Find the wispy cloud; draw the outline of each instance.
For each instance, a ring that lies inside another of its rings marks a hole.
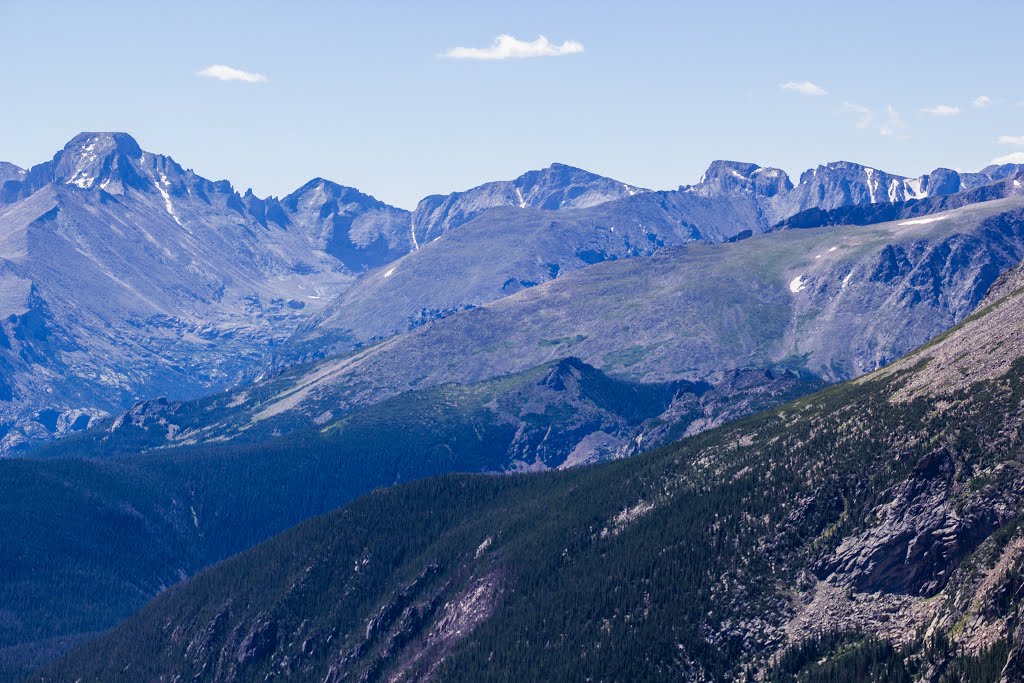
[[[992,99],[988,96],[982,95],[975,98],[972,102],[972,107],[977,108],[985,108],[993,103]]]
[[[779,88],[786,91],[790,91],[798,93],[802,95],[811,96],[824,96],[829,93],[821,86],[809,81],[790,81],[779,84]]]
[[[886,122],[881,125],[879,129],[879,133],[884,136],[895,136],[899,130],[905,128],[905,125],[897,110],[891,105],[887,105],[886,109],[887,117]]]
[[[906,139],[909,137],[900,133],[906,126],[898,111],[891,105],[886,105],[884,119],[880,120],[874,109],[864,105],[847,101],[843,101],[840,112],[855,115],[854,124],[856,128],[864,130],[870,129],[875,130],[882,136],[895,137]]]
[[[582,53],[585,47],[579,42],[567,40],[560,44],[551,43],[543,34],[533,41],[524,41],[507,34],[503,34],[498,36],[490,47],[483,48],[457,47],[450,49],[440,56],[457,59],[497,60],[523,58],[552,57]]]
[[[843,111],[852,113],[857,115],[857,120],[854,125],[861,130],[869,127],[874,120],[875,116],[874,112],[869,108],[865,106],[849,102],[844,102],[842,106]]]
[[[930,115],[940,117],[945,117],[958,115],[961,111],[960,107],[949,105],[942,104],[934,106],[922,108],[921,111]]]
[[[1017,145],[1024,146],[1024,135],[1020,136],[1003,135],[997,139],[997,143],[1001,144],[1012,145]]]
[[[989,163],[994,165],[1015,164],[1024,164],[1024,152],[1015,152],[995,158]]]
[[[216,64],[207,67],[197,72],[197,76],[212,78],[223,81],[239,81],[252,83],[267,82],[268,79],[263,75],[258,73],[250,72],[220,64]]]

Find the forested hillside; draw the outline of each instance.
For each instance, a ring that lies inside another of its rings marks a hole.
[[[125,671],[147,680],[253,680],[288,676],[292,680],[570,680],[732,680],[765,676],[772,680],[841,681],[882,680],[1018,680],[1024,664],[1017,595],[1024,587],[1024,531],[1021,527],[1020,441],[1024,420],[1024,291],[1015,272],[996,288],[993,300],[958,328],[881,372],[632,459],[564,472],[525,476],[446,476],[381,491],[300,526],[167,591],[119,628],[70,654],[40,676],[40,680],[111,680]]]

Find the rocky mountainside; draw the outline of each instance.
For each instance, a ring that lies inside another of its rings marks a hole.
[[[125,133],[81,133],[51,159],[26,171],[8,163],[0,166],[0,282],[5,341],[0,349],[0,451],[9,452],[81,429],[97,417],[119,412],[140,398],[162,395],[185,398],[250,381],[295,358],[279,346],[297,327],[352,284],[360,274],[417,250],[412,213],[387,205],[356,190],[317,178],[282,199],[237,193],[227,181],[208,181],[165,156],[145,152]],[[594,205],[608,198],[636,193],[638,189],[558,164],[512,181],[467,192],[449,202],[446,230],[488,203],[481,197],[507,184],[529,206],[552,210]]]
[[[656,192],[591,208],[554,213],[527,209],[501,208],[491,210],[391,264],[370,273],[320,315],[310,320],[297,336],[296,343],[323,353],[340,353],[367,342],[387,338],[460,311],[483,305],[599,263],[651,255],[667,247],[680,247],[705,238],[696,226],[680,222],[680,211],[694,218],[705,215],[732,225],[748,225],[757,218],[746,204],[724,204],[721,200],[675,195],[667,199]]]
[[[864,165],[843,161],[829,163],[804,172],[795,186],[781,169],[760,167],[755,164],[729,161],[715,161],[696,185],[681,187],[681,191],[708,197],[743,196],[756,198],[769,221],[780,221],[790,216],[813,209],[828,211],[840,208],[874,204],[899,203],[966,192],[1001,180],[1023,170],[1024,166],[1012,164],[988,167],[977,173],[963,173],[942,167],[915,179],[892,174]]]
[[[779,198],[776,215],[793,214],[812,208],[818,208],[827,210],[849,205],[900,202],[912,199],[919,199],[938,194],[951,194],[959,191],[959,182],[933,183],[929,182],[931,174],[937,177],[945,176],[945,170],[940,170],[917,179],[909,179],[858,164],[846,162],[836,162],[817,167],[803,173],[794,191]]]
[[[82,428],[98,416],[119,412],[141,397],[165,394],[186,398],[252,380],[265,372],[274,349],[302,322],[349,286],[357,274],[409,250],[408,213],[387,206],[370,197],[319,179],[280,201],[239,194],[225,181],[212,182],[182,168],[172,158],[143,151],[131,137],[122,133],[83,133],[69,142],[54,158],[23,173],[7,173],[0,196],[0,449],[8,451]]]
[[[411,390],[449,383],[471,384],[572,356],[613,375],[650,383],[686,380],[719,386],[734,370],[795,371],[806,379],[841,381],[880,367],[968,316],[997,277],[1024,257],[1024,199],[1007,199],[966,206],[940,214],[875,225],[780,231],[736,242],[662,251],[652,256],[597,264],[486,305],[448,316],[349,354],[296,369],[216,400],[209,413],[187,409],[168,419],[176,425],[171,444],[239,436],[247,438],[312,424],[329,412],[335,420],[348,411]],[[366,277],[386,280],[378,270]]]
[[[451,383],[410,390],[365,406],[328,406],[308,424],[274,421],[271,425],[249,424],[232,438],[204,439],[221,412],[231,412],[247,401],[261,401],[262,385],[246,391],[211,396],[195,401],[145,400],[115,419],[102,421],[90,429],[32,452],[39,459],[128,457],[168,450],[167,446],[202,447],[228,442],[259,444],[270,438],[300,438],[313,429],[322,436],[345,438],[354,425],[376,424],[380,444],[387,440],[389,431],[403,434],[408,429],[426,429],[443,441],[445,429],[460,433],[469,429],[488,434],[488,453],[470,460],[453,455],[443,470],[503,472],[563,468],[628,456],[760,410],[825,386],[824,382],[783,369],[740,369],[722,374],[717,383],[680,381],[646,383],[614,378],[576,358],[566,357],[520,372],[467,384]]]
[[[20,181],[24,178],[26,171],[15,165],[8,162],[0,161],[0,189],[8,181]],[[0,191],[2,194],[2,188]]]
[[[447,195],[432,195],[421,200],[412,215],[412,229],[417,245],[424,245],[436,239],[446,232],[469,221],[490,209],[501,207],[511,207],[551,211],[585,208],[648,191],[573,167],[554,163],[546,169],[528,172],[511,181],[495,181],[468,190]]]
[[[752,163],[721,160],[717,160],[712,162],[697,184],[680,189],[710,198],[747,193],[766,198],[785,197],[795,188],[788,175],[780,169],[762,167]]]
[[[1024,278],[1018,270],[999,282],[982,308],[956,328],[879,372],[636,458],[564,472],[504,477],[448,476],[383,490],[300,526],[166,591],[117,629],[74,651],[35,678],[39,680],[111,680],[125,673],[146,680],[256,680],[284,674],[293,680],[588,680],[948,681],[1019,680],[1024,668],[1024,535],[1019,443],[1024,430]]]
[[[1020,167],[992,167],[977,175],[940,171],[912,181],[846,162],[819,167],[794,186],[782,170],[716,161],[698,185],[654,193],[561,165],[424,203],[412,214],[327,180],[315,179],[284,198],[260,198],[202,178],[119,133],[86,133],[33,169],[0,168],[0,403],[4,450],[75,432],[36,458],[1,464],[0,524],[13,534],[0,551],[0,677],[26,671],[113,624],[165,588],[294,524],[378,487],[445,472],[554,470],[638,453],[882,366],[970,315],[997,277],[1024,257],[1024,208]],[[169,673],[164,647],[177,648],[197,678],[265,678],[271,667],[297,678],[330,676],[322,662],[371,680],[387,672],[486,679],[492,651],[500,665],[528,680],[529,652],[501,650],[502,633],[535,629],[528,605],[508,596],[540,594],[568,616],[574,604],[604,605],[599,632],[571,626],[589,644],[572,646],[555,623],[539,624],[545,657],[642,640],[653,679],[665,672],[711,678],[734,674],[736,663],[769,677],[850,651],[884,655],[887,667],[978,666],[1011,650],[1012,639],[979,637],[955,659],[935,659],[939,641],[898,640],[872,625],[893,617],[895,608],[843,622],[840,633],[810,636],[794,620],[804,599],[810,624],[838,620],[834,589],[864,593],[874,579],[843,580],[846,566],[883,579],[899,553],[885,547],[918,509],[906,506],[895,519],[874,508],[899,498],[906,471],[876,465],[916,458],[943,419],[997,406],[992,372],[1012,374],[1005,345],[1016,333],[992,316],[1000,304],[931,348],[927,367],[908,360],[892,372],[754,420],[755,431],[718,431],[629,465],[577,475],[490,479],[492,508],[457,497],[479,483],[428,483],[369,498],[385,504],[385,517],[358,518],[355,540],[374,560],[316,548],[336,527],[314,525],[279,568],[353,566],[374,576],[375,585],[347,584],[339,596],[303,590],[348,577],[319,575],[253,594],[236,578],[239,600],[224,610],[222,583],[207,584],[217,615],[187,606],[192,623],[161,615],[170,627],[123,664],[143,678]],[[588,537],[615,538],[654,509],[656,536],[687,538],[686,548],[719,543],[729,567],[704,558],[682,573],[702,595],[692,606],[672,603],[689,589],[657,583],[660,572],[645,573],[651,591],[602,604],[610,586],[636,585],[637,575],[601,574],[638,551],[642,566],[655,567],[659,548],[647,536],[605,554]],[[947,515],[914,538],[956,540],[922,554],[960,560],[1007,517],[1001,510],[976,530]],[[796,518],[797,540],[779,531],[789,517],[753,495],[768,478],[785,501],[841,501]],[[891,593],[935,596],[960,565],[883,583]],[[295,625],[280,611],[294,588],[326,611],[320,624]],[[427,533],[416,550],[395,542],[393,561],[376,562],[390,522]],[[719,576],[759,597],[746,613],[702,581]],[[550,569],[579,551],[582,564],[542,575],[521,572],[536,558]],[[1002,445],[989,422],[957,446]],[[803,448],[823,430],[839,434],[816,460]],[[462,551],[491,563],[491,547],[508,554],[478,575]],[[460,639],[480,626],[497,629],[474,650]],[[990,296],[1016,296],[1020,275],[999,281]],[[958,503],[989,480],[950,483]],[[588,576],[608,577],[578,600],[570,588]],[[1004,507],[1015,500],[987,498],[964,514]],[[750,529],[717,521],[736,512]],[[305,627],[310,649],[289,645]],[[895,395],[893,413],[872,412]],[[599,668],[592,678],[622,678]]]
[[[608,197],[598,206],[556,213],[518,208],[511,203],[462,217],[469,219],[405,257],[362,279],[335,301],[331,307],[305,324],[297,337],[300,347],[313,355],[340,352],[416,328],[432,320],[477,307],[599,262],[649,255],[667,247],[681,247],[699,241],[715,243],[785,227],[875,223],[913,218],[985,201],[1020,196],[1024,166],[991,167],[979,174],[961,174],[943,169],[912,180],[848,162],[832,163],[805,173],[795,188],[784,171],[739,162],[715,161],[697,184],[669,192],[645,192],[617,199]],[[477,189],[466,194],[477,198]]]
[[[301,232],[313,248],[323,250],[341,262],[349,271],[358,274],[369,268],[379,267],[409,252],[412,246],[408,212],[388,205],[358,191],[317,177],[279,201],[273,198],[260,200],[248,192],[244,198],[249,212],[264,225],[269,222],[277,223],[281,228]]]
[[[915,219],[978,203],[1024,196],[1024,166],[1006,165],[993,172],[993,178],[985,184],[953,194],[938,194],[920,199],[913,199],[901,202],[843,206],[833,209],[812,208],[793,215],[777,224],[773,229],[797,228],[813,228],[831,225],[867,225],[880,222]]]
[[[735,200],[755,203],[760,222],[743,227],[756,233],[784,223],[813,228],[819,225],[864,224],[892,220],[898,217],[913,217],[979,202],[1019,195],[1020,184],[1013,185],[1012,180],[1024,176],[1024,165],[1014,164],[987,167],[978,173],[967,173],[941,168],[916,178],[904,177],[852,162],[832,162],[804,172],[795,187],[783,170],[739,162],[715,161],[696,185],[680,187],[681,192],[712,198],[730,197]],[[811,225],[812,220],[831,215],[834,220]],[[866,215],[886,213],[901,215],[877,216],[869,221]],[[839,219],[864,216],[862,221]]]

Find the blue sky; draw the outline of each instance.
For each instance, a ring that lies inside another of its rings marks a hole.
[[[711,159],[723,158],[780,166],[792,175],[829,160],[857,161],[909,176],[941,166],[975,170],[1006,154],[1024,154],[1024,80],[1019,77],[1019,32],[1024,23],[1024,3],[995,0],[984,2],[657,2],[651,1],[375,2],[21,2],[0,0],[0,40],[5,56],[0,123],[0,158],[25,166],[46,160],[79,130],[126,130],[150,151],[166,153],[208,178],[226,178],[261,195],[283,195],[315,176],[324,176],[410,209],[422,195],[454,191],[560,161],[658,190],[696,181]],[[527,42],[546,36],[551,57],[486,59],[440,57],[453,48],[487,48],[502,34]],[[216,64],[264,76],[265,81],[221,80],[196,74]]]

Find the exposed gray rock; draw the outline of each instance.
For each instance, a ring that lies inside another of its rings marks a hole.
[[[793,190],[793,185],[786,173],[780,169],[764,168],[752,163],[719,160],[713,162],[697,184],[688,189],[704,197],[718,197],[724,195],[747,193],[769,198],[785,194]]]
[[[469,190],[446,195],[431,195],[420,201],[412,216],[412,228],[418,245],[423,245],[495,207],[511,207],[537,209],[549,211],[586,208],[612,200],[635,195],[646,190],[562,164],[554,164],[545,169],[529,172],[511,181],[499,181],[485,184]]]
[[[976,549],[984,539],[1016,513],[1016,501],[972,501],[972,505],[955,508],[955,497],[952,493],[955,458],[945,450],[938,450],[918,464],[911,477],[897,486],[890,496],[891,500],[871,513],[876,522],[861,534],[845,538],[829,557],[822,559],[816,568],[821,578],[828,577],[829,583],[851,586],[861,592],[903,593],[923,597],[933,596],[941,590],[962,559]]]
[[[8,162],[0,161],[0,189],[7,181],[19,181],[23,179],[26,173],[25,170],[15,165]],[[0,191],[0,195],[2,195],[2,191]]]
[[[252,381],[301,360],[346,352],[524,292],[602,262],[649,256],[666,248],[731,239],[766,231],[791,212],[931,196],[958,190],[966,202],[993,198],[979,193],[1001,183],[1003,196],[1012,196],[1020,167],[991,167],[976,175],[943,170],[914,181],[842,161],[807,172],[795,188],[783,171],[739,162],[714,162],[699,184],[668,192],[652,192],[561,164],[444,197],[427,197],[412,214],[318,177],[282,199],[237,193],[227,181],[209,181],[165,156],[146,152],[126,133],[81,133],[50,160],[25,171],[7,163],[0,172],[0,335],[0,450],[14,450],[85,427],[92,419],[120,412],[139,399],[162,395],[180,400]],[[857,372],[889,359],[869,347],[856,360]],[[942,302],[946,325],[960,315],[962,304]],[[903,278],[899,261],[891,261],[877,276]],[[534,366],[552,358],[526,354]],[[983,285],[985,280],[972,269],[969,276]],[[883,338],[900,334],[886,328]]]
[[[84,428],[92,418],[118,413],[139,398],[163,395],[187,399],[263,376],[270,366],[273,350],[304,320],[349,286],[358,272],[409,251],[408,213],[327,181],[314,181],[282,201],[239,195],[226,181],[210,182],[165,156],[145,152],[125,133],[81,133],[52,159],[25,172],[5,165],[0,210],[0,451],[13,450]]]

